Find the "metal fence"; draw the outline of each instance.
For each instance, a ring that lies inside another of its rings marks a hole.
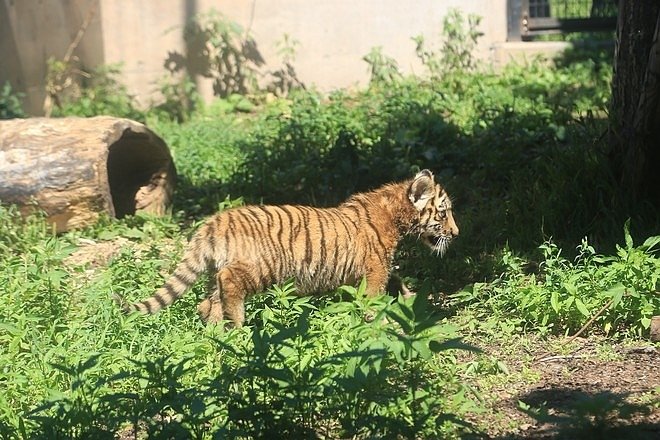
[[[507,4],[508,12],[508,37],[509,41],[522,40],[530,40],[539,35],[578,32],[610,31],[616,29],[616,19],[618,7],[616,0],[508,0]]]

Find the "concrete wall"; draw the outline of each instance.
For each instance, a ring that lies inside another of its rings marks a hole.
[[[45,96],[44,86],[48,58],[62,59],[79,30],[90,8],[98,6],[98,0],[0,0],[0,87],[8,80],[14,88],[26,94],[25,108],[32,114],[41,114]],[[87,66],[94,66],[103,63],[103,42],[101,22],[97,11],[75,53]]]
[[[98,3],[98,11],[77,52],[85,66],[119,62],[123,64],[123,81],[144,105],[149,103],[156,88],[156,81],[166,73],[164,65],[171,53],[185,55],[187,50],[182,35],[183,25],[196,14],[214,8],[250,32],[267,64],[262,70],[276,69],[282,65],[276,44],[287,34],[299,43],[293,65],[303,83],[317,86],[321,91],[365,85],[368,80],[368,66],[362,59],[374,46],[382,46],[384,53],[397,60],[402,72],[421,72],[412,37],[423,34],[430,45],[439,48],[442,19],[450,8],[459,8],[465,13],[475,13],[483,17],[480,29],[483,33],[476,55],[483,60],[492,60],[496,45],[506,40],[506,0],[203,0],[0,0],[0,60],[0,83],[7,79],[20,90],[27,91],[29,96],[29,110],[33,113],[39,110],[43,95],[42,86],[45,73],[45,60],[50,56],[62,57],[90,7]],[[211,96],[210,82],[201,80],[202,93],[207,97]]]

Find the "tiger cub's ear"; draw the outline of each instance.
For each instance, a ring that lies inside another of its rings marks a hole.
[[[429,199],[433,198],[435,193],[435,184],[432,173],[426,169],[418,172],[409,189],[408,197],[418,211],[423,210]]]

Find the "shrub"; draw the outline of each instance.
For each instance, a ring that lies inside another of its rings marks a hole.
[[[648,334],[651,319],[660,309],[660,298],[657,293],[660,276],[660,259],[657,255],[660,236],[649,237],[642,245],[634,246],[627,223],[624,229],[625,246],[617,246],[616,255],[608,256],[598,255],[586,239],[582,241],[574,261],[570,261],[561,255],[561,250],[551,241],[540,246],[543,256],[537,273],[529,273],[525,268],[528,263],[509,252],[504,253],[502,260],[505,270],[499,279],[489,284],[477,283],[455,294],[453,298],[460,303],[472,303],[478,309],[482,309],[499,316],[509,316],[526,328],[543,332],[574,333],[594,316],[594,328],[607,334],[640,336]]]
[[[120,71],[120,65],[105,65],[97,68],[84,77],[78,91],[62,97],[60,105],[53,108],[53,116],[82,116],[89,117],[99,115],[107,115],[128,118],[142,122],[146,121],[144,113],[138,109],[134,97],[129,94],[127,88],[116,79]]]
[[[21,101],[23,97],[23,94],[14,92],[10,83],[7,80],[0,90],[0,119],[8,119],[25,117],[25,114],[23,110]]]
[[[440,54],[428,47],[425,37],[421,35],[412,38],[416,45],[416,53],[421,62],[427,69],[432,79],[437,79],[451,72],[464,72],[472,70],[477,66],[474,56],[474,51],[479,37],[484,35],[477,29],[482,18],[477,15],[469,13],[467,20],[459,9],[451,8],[443,20],[442,32],[443,42]]]
[[[244,94],[258,90],[257,82],[259,69],[264,63],[253,38],[245,33],[241,26],[214,10],[199,15],[184,27],[184,37],[190,50],[187,56],[187,62],[192,66],[196,64],[202,66],[198,73],[213,80],[213,89],[216,96],[227,97],[235,93]]]
[[[382,46],[372,48],[370,52],[362,58],[369,66],[370,80],[370,84],[389,84],[402,78],[396,60],[382,53]]]
[[[195,83],[188,74],[178,77],[172,72],[159,80],[158,89],[162,97],[162,101],[154,106],[150,109],[150,114],[154,115],[163,116],[178,122],[182,122],[189,119],[202,102]]]

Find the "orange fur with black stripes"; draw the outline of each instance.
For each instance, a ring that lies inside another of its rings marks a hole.
[[[123,307],[128,312],[155,313],[171,304],[187,290],[203,272],[208,271],[214,276],[215,290],[197,306],[202,318],[212,323],[227,318],[239,327],[244,322],[244,301],[251,295],[263,291],[270,286],[294,278],[300,295],[326,291],[344,284],[356,284],[365,276],[368,294],[377,294],[383,290],[387,282],[395,249],[403,236],[411,234],[419,237],[438,254],[443,254],[452,239],[459,234],[453,218],[451,200],[440,184],[436,183],[431,171],[423,170],[413,178],[403,182],[385,185],[373,191],[354,195],[338,207],[321,209],[305,206],[245,206],[224,211],[209,218],[193,236],[181,261],[165,284],[149,298]]]

